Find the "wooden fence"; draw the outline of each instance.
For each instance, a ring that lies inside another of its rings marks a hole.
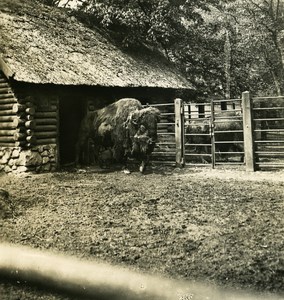
[[[251,98],[249,92],[244,92],[240,99],[231,99],[213,100],[209,103],[198,103],[186,102],[177,98],[174,103],[154,105],[161,110],[162,119],[158,126],[159,142],[153,154],[154,161],[181,166],[210,166],[214,168],[219,165],[244,165],[247,171],[254,171],[258,169],[284,167],[284,97],[265,97]]]

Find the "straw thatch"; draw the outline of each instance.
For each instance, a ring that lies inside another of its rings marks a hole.
[[[34,0],[0,0],[0,55],[13,74],[15,80],[32,83],[47,83],[69,85],[111,86],[124,87],[142,87],[183,88],[192,88],[189,82],[178,72],[161,56],[150,54],[141,50],[142,54],[128,55],[97,31],[87,28],[74,17],[70,17],[65,10],[47,7]]]

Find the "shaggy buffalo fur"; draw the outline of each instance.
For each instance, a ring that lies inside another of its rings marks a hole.
[[[82,155],[86,149],[86,145],[89,139],[92,139],[95,147],[95,159],[98,163],[100,154],[107,149],[111,149],[114,161],[125,163],[127,157],[132,156],[144,160],[150,155],[154,148],[157,137],[157,122],[159,121],[160,113],[156,108],[150,107],[143,108],[142,104],[138,100],[131,98],[124,98],[102,109],[87,114],[83,120],[81,126],[77,146],[77,164],[80,158],[84,163],[84,155]]]

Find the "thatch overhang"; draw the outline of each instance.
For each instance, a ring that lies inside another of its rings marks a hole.
[[[186,80],[184,76],[162,57],[146,51],[139,51],[142,53],[130,54],[125,52],[96,30],[91,30],[78,21],[75,17],[70,17],[65,10],[47,7],[34,0],[0,0],[0,52],[1,58],[0,67],[4,72],[8,70],[8,76],[13,76],[14,80],[22,82],[42,84],[73,85],[103,86],[114,87],[152,87],[182,89],[193,89],[191,84]]]

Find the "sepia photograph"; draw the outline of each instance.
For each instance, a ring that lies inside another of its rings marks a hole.
[[[0,0],[0,299],[9,300],[284,300],[284,0]]]

